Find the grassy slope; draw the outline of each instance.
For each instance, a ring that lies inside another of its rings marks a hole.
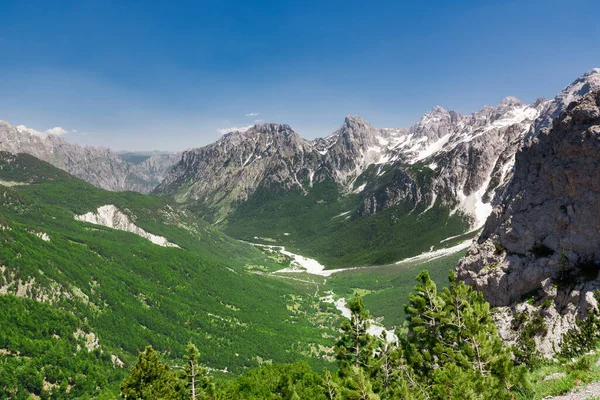
[[[247,271],[248,265],[262,265],[268,270],[281,267],[256,249],[225,236],[201,221],[175,211],[162,199],[130,193],[117,193],[100,190],[29,156],[22,155],[10,162],[0,162],[0,180],[26,182],[26,186],[0,187],[0,222],[6,229],[0,230],[0,265],[6,266],[0,282],[15,280],[36,280],[28,295],[34,297],[42,293],[60,293],[53,305],[55,309],[68,311],[74,315],[76,324],[98,335],[103,350],[130,362],[143,346],[150,344],[172,359],[182,356],[187,340],[192,340],[200,349],[202,361],[215,368],[226,368],[236,371],[256,364],[255,356],[282,362],[293,361],[308,353],[305,348],[314,343],[330,346],[332,341],[321,336],[322,331],[301,312],[290,310],[290,304],[297,308],[308,307],[305,287],[297,289],[291,282],[264,277]],[[91,211],[104,204],[113,204],[136,217],[136,224],[149,232],[164,236],[183,248],[163,248],[133,234],[75,221],[73,215]],[[29,231],[43,232],[50,236],[50,241],[44,241]],[[192,231],[177,226],[178,222],[193,227]],[[13,353],[22,350],[5,343]]]
[[[327,286],[337,294],[349,299],[356,292],[361,293],[366,307],[374,317],[383,317],[383,324],[388,327],[401,325],[405,321],[404,304],[408,304],[408,296],[416,284],[415,278],[421,270],[427,269],[431,277],[439,287],[447,286],[449,271],[454,267],[464,252],[459,252],[435,260],[352,270],[333,275],[327,282]]]

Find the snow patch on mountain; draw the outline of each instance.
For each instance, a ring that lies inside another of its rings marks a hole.
[[[422,253],[416,256],[404,259],[395,263],[396,264],[400,264],[417,262],[434,260],[448,255],[453,254],[466,249],[470,247],[473,241],[471,240],[467,240],[455,246]]]
[[[179,247],[178,245],[170,242],[164,237],[152,234],[135,225],[130,219],[129,216],[120,211],[115,205],[105,205],[98,208],[96,212],[89,212],[83,215],[76,215],[74,217],[77,221],[86,222],[107,227],[118,230],[130,232],[149,240],[155,244],[164,247]]]

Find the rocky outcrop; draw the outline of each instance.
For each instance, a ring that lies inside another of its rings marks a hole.
[[[76,215],[75,219],[82,222],[86,222],[107,227],[114,229],[130,232],[149,240],[153,243],[163,247],[175,247],[179,248],[179,246],[170,242],[164,237],[152,234],[135,225],[131,218],[113,205],[106,205],[98,208],[96,212],[92,212],[82,215]]]
[[[540,311],[549,329],[547,334],[537,338],[540,349],[547,354],[560,345],[560,337],[573,323],[576,316],[583,317],[589,308],[597,307],[591,291],[600,289],[600,281],[597,276],[600,269],[600,156],[600,89],[569,105],[550,128],[542,128],[530,145],[517,153],[513,178],[499,198],[481,236],[457,266],[457,277],[481,291],[493,307],[508,307],[511,311],[500,325],[508,325],[512,316],[533,307],[529,312]],[[510,340],[511,330],[504,328],[505,337]],[[530,305],[523,304],[528,296]],[[545,304],[542,312],[540,304]]]
[[[98,147],[84,147],[68,142],[64,138],[54,135],[41,135],[32,130],[21,126],[15,127],[4,121],[0,121],[0,150],[15,153],[26,153],[32,155],[74,175],[100,188],[115,191],[129,190],[144,193],[150,192],[166,175],[170,169],[180,159],[180,154],[154,155],[138,165],[127,162],[111,150]]]
[[[577,79],[563,90],[551,101],[538,100],[542,107],[541,113],[541,117],[537,119],[526,137],[528,141],[533,139],[538,135],[542,128],[549,127],[552,125],[552,121],[560,115],[572,102],[577,100],[586,94],[593,91],[600,89],[600,68],[594,68]]]

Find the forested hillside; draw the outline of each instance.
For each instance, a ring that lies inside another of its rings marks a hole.
[[[139,350],[150,344],[167,360],[183,357],[188,340],[196,343],[201,353],[201,361],[213,369],[236,373],[266,361],[289,362],[304,358],[314,366],[327,364],[327,349],[333,345],[337,315],[324,305],[317,320],[317,309],[305,287],[293,285],[286,280],[260,275],[266,271],[287,266],[286,259],[273,260],[256,248],[225,236],[199,219],[173,207],[165,200],[132,193],[114,193],[98,189],[30,156],[0,153],[0,291],[3,304],[1,316],[0,373],[4,395],[23,397],[29,392],[38,394],[55,392],[92,394],[119,382],[123,371],[121,366],[128,367]],[[176,246],[164,247],[134,233],[76,220],[76,216],[92,212],[107,204],[113,205],[144,231],[164,238]]]

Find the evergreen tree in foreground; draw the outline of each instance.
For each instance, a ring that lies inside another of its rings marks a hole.
[[[373,356],[374,338],[366,332],[369,327],[369,313],[365,308],[361,297],[357,293],[347,306],[350,310],[350,318],[343,321],[341,328],[343,333],[335,348],[336,358],[338,360],[341,376],[345,375],[350,367],[361,368],[368,368]]]
[[[410,295],[410,304],[405,307],[409,320],[409,335],[402,340],[404,356],[408,365],[421,380],[421,385],[429,387],[429,391],[433,398],[474,399],[497,399],[510,398],[510,391],[514,386],[524,384],[523,370],[514,366],[511,360],[511,349],[504,346],[490,313],[490,306],[484,299],[482,293],[474,290],[463,282],[457,283],[453,270],[450,274],[448,287],[439,292],[426,271],[422,271],[417,278],[418,284],[415,288],[415,293]]]
[[[187,361],[184,368],[184,378],[186,382],[186,387],[191,399],[194,400],[200,398],[200,383],[199,378],[207,372],[206,368],[201,368],[198,363],[199,353],[197,347],[193,343],[189,342],[187,346]]]
[[[130,375],[121,383],[121,394],[125,399],[148,400],[168,400],[180,398],[177,392],[178,386],[177,378],[167,364],[161,364],[156,352],[151,346],[147,346],[144,352],[140,353],[136,364],[132,367]]]

